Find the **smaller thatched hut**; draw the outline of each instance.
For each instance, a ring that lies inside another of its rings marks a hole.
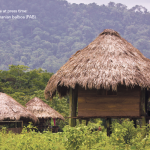
[[[4,93],[1,93],[0,91],[0,124],[3,125],[9,122],[10,123],[15,123],[20,122],[21,119],[24,122],[31,122],[36,123],[38,122],[38,118],[29,111],[15,100],[11,97],[8,95]]]
[[[43,122],[44,124],[47,120],[56,119],[64,120],[64,117],[55,110],[45,103],[40,99],[37,97],[34,98],[28,102],[27,101],[26,106],[27,110],[31,111],[35,116],[39,119],[40,123],[38,126],[39,130],[41,128],[43,128]]]

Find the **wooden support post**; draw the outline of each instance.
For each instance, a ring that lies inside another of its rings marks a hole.
[[[82,123],[82,119],[80,117],[79,122],[81,125]]]
[[[110,136],[111,132],[112,133],[111,129],[111,125],[112,121],[111,123],[111,118],[106,118],[106,122],[107,132],[107,136]]]
[[[146,88],[145,93],[145,108],[146,116],[148,117],[149,116],[148,105],[149,96],[149,92]],[[146,124],[149,124],[149,119],[146,119]]]
[[[137,124],[136,119],[133,119],[135,129],[136,127],[137,129]]]
[[[77,104],[78,94],[78,90],[76,85],[75,89],[70,89],[69,98],[69,117],[76,117]],[[69,124],[71,127],[75,127],[76,125],[76,119],[74,118],[69,118]]]
[[[146,126],[146,105],[145,107],[146,104],[145,103],[146,99],[145,101],[146,95],[146,91],[147,90],[143,89],[141,91],[140,101],[141,99],[140,103],[141,101],[141,111],[142,121],[141,119],[142,123],[141,126]]]
[[[86,127],[88,125],[89,119],[90,118],[86,119]]]
[[[136,119],[134,118],[135,119],[131,118],[130,117],[130,121],[133,121],[134,127],[137,128],[137,126]]]
[[[141,126],[146,126],[146,120],[145,115],[144,117],[143,115],[141,120],[142,122]]]

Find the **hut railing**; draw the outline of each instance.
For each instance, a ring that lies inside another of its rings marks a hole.
[[[23,121],[0,121],[0,125],[6,127],[4,126],[9,126],[7,127],[6,128],[6,132],[9,133],[7,132],[12,131],[14,133],[19,133],[19,135],[22,131],[23,127]],[[11,122],[12,123],[14,123],[14,127],[10,127]],[[22,126],[18,127],[18,123],[22,124],[20,125]],[[0,128],[0,131],[2,131],[2,128]]]

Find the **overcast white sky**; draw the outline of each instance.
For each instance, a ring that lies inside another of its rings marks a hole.
[[[150,10],[150,0],[67,0],[68,2],[73,3],[78,3],[76,4],[82,3],[87,4],[95,2],[96,4],[101,5],[103,4],[106,5],[111,1],[111,2],[120,3],[125,5],[129,8],[131,8],[136,5],[141,5],[145,7],[145,9],[146,7],[149,12]]]

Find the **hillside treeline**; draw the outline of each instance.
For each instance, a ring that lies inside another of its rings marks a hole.
[[[127,9],[127,7],[120,3],[116,4],[112,2],[109,3],[108,6],[102,5],[100,6],[94,3],[86,5],[84,4],[71,4],[66,1],[62,0],[30,0],[22,1],[20,0],[8,1],[0,0],[0,10],[27,10],[27,13],[15,13],[10,11],[9,13],[0,13],[0,16],[17,16],[35,15],[37,19],[0,19],[0,69],[7,70],[9,64],[18,65],[24,65],[28,66],[32,69],[38,68],[42,68],[47,70],[50,72],[56,72],[70,57],[73,54],[78,50],[83,48],[87,45],[101,33],[104,29],[109,28],[113,29],[119,32],[121,36],[127,40],[131,43],[143,53],[146,57],[150,58],[150,19],[150,13],[144,8],[140,6],[136,6],[131,9]]]
[[[44,90],[49,79],[52,75],[53,74],[48,72],[45,70],[40,69],[42,68],[31,70],[30,70],[28,66],[19,65],[15,66],[16,65],[10,65],[8,71],[0,70],[0,92],[2,92],[12,96],[14,98],[19,102],[24,105],[25,105],[26,101],[25,97],[31,96],[35,94],[35,91],[43,91],[42,94],[44,99]]]

